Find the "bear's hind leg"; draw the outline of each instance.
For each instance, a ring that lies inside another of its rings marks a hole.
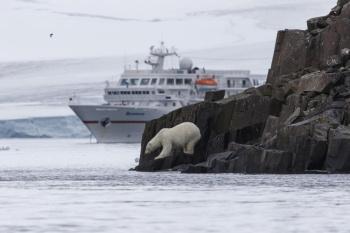
[[[192,155],[193,153],[194,155],[194,147],[196,142],[191,141],[189,142],[185,145],[184,152],[184,153]]]
[[[158,156],[154,158],[155,160],[158,159],[164,158],[171,155],[172,150],[172,146],[170,145],[163,147],[162,151],[161,152]]]
[[[191,139],[185,146],[184,151],[184,153],[192,155],[194,154],[194,148],[196,144],[200,139],[200,135],[198,136],[196,136]]]

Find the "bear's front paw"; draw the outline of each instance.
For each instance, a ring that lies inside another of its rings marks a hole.
[[[184,149],[184,153],[186,154],[193,155],[194,154],[194,150],[188,150]]]

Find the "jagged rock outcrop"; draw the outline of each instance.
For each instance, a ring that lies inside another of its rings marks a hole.
[[[143,135],[140,162],[135,170],[142,171],[178,170],[188,173],[221,173],[225,172],[238,173],[303,173],[313,171],[342,172],[350,173],[350,59],[350,0],[339,0],[337,4],[328,15],[307,20],[307,30],[286,30],[278,32],[272,64],[268,74],[267,83],[259,88],[251,88],[240,94],[221,99],[222,93],[210,93],[204,102],[176,110],[163,117],[148,122]],[[165,127],[172,127],[184,121],[193,122],[200,128],[202,137],[197,145],[193,156],[188,155],[176,150],[172,156],[154,162],[153,158],[161,151],[156,151],[149,155],[144,155],[145,146],[152,137],[161,129]]]

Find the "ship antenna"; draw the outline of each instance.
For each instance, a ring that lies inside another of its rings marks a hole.
[[[135,60],[136,68],[137,72],[138,71],[138,67],[139,61],[137,60]]]
[[[124,70],[127,70],[127,53],[128,52],[124,51]]]

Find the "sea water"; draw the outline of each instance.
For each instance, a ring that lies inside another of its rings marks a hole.
[[[102,144],[90,143],[88,139],[10,139],[0,141],[0,148],[10,147],[8,150],[0,150],[0,232],[184,232],[338,232],[350,232],[350,175],[255,175],[233,174],[182,174],[175,172],[143,173],[128,170],[138,165],[134,159],[139,157],[140,144]]]

